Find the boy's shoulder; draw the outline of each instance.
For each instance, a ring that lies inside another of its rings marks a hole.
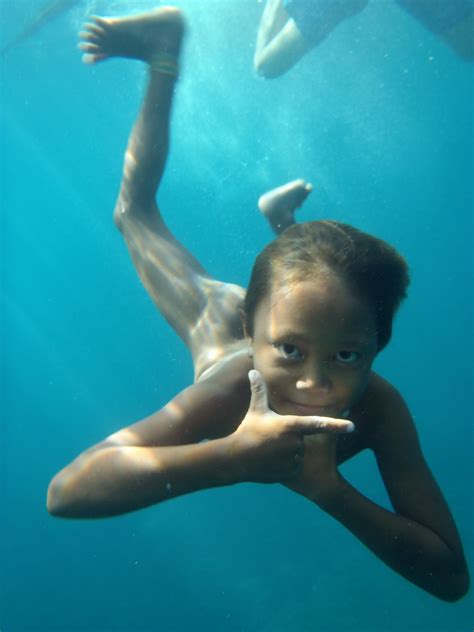
[[[367,388],[361,401],[366,409],[369,411],[373,410],[379,412],[382,408],[393,405],[395,402],[404,401],[401,395],[394,385],[380,375],[372,371]]]
[[[388,431],[394,426],[403,423],[403,419],[410,415],[409,411],[401,394],[389,381],[372,371],[366,390],[363,395],[352,411],[351,417],[359,431],[364,447],[372,447],[377,438]]]
[[[230,345],[220,351],[218,359],[204,364],[205,368],[199,372],[195,379],[197,383],[205,382],[235,380],[240,378],[244,373],[248,382],[247,373],[253,366],[248,347],[247,347],[240,340],[238,344]]]
[[[201,396],[207,398],[208,405],[212,407],[213,413],[215,436],[223,436],[234,430],[240,423],[248,408],[250,399],[250,386],[248,373],[253,367],[253,363],[247,352],[238,352],[228,355],[202,374],[198,379],[195,388],[199,389]]]

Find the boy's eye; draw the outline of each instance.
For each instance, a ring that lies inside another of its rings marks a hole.
[[[303,358],[303,354],[296,345],[289,343],[275,343],[274,346],[281,354],[287,358],[294,360],[300,360]]]
[[[358,352],[343,350],[336,353],[336,360],[344,364],[355,364],[361,358],[361,354]]]

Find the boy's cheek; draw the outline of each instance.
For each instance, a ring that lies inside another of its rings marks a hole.
[[[352,406],[357,403],[364,393],[367,388],[369,382],[370,376],[370,371],[366,371],[368,372],[362,376],[353,384],[351,389],[352,393],[351,401],[350,406]]]

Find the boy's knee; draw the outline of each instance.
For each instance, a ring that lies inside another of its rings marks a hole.
[[[123,233],[123,224],[125,213],[125,209],[123,205],[120,199],[116,204],[113,215],[113,220],[115,225],[120,232]]]
[[[264,69],[264,64],[262,64],[261,58],[255,54],[253,62],[254,72],[260,77],[265,78]]]
[[[133,221],[133,217],[138,215],[138,210],[130,200],[128,195],[120,194],[117,200],[113,214],[113,220],[118,230],[123,234],[127,228],[127,225],[131,226]]]
[[[272,68],[271,62],[270,65],[267,60],[263,58],[255,56],[254,59],[254,70],[257,76],[263,79],[270,79],[278,77],[281,73]]]

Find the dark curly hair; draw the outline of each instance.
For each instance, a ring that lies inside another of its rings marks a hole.
[[[259,254],[254,264],[244,303],[244,316],[248,334],[252,336],[256,310],[261,301],[270,293],[273,283],[289,279],[295,282],[309,279],[323,269],[329,269],[344,279],[370,306],[373,312],[377,329],[377,351],[383,350],[391,338],[393,318],[401,302],[406,296],[409,279],[408,267],[402,256],[388,243],[346,224],[330,221],[316,221],[292,225]]]

